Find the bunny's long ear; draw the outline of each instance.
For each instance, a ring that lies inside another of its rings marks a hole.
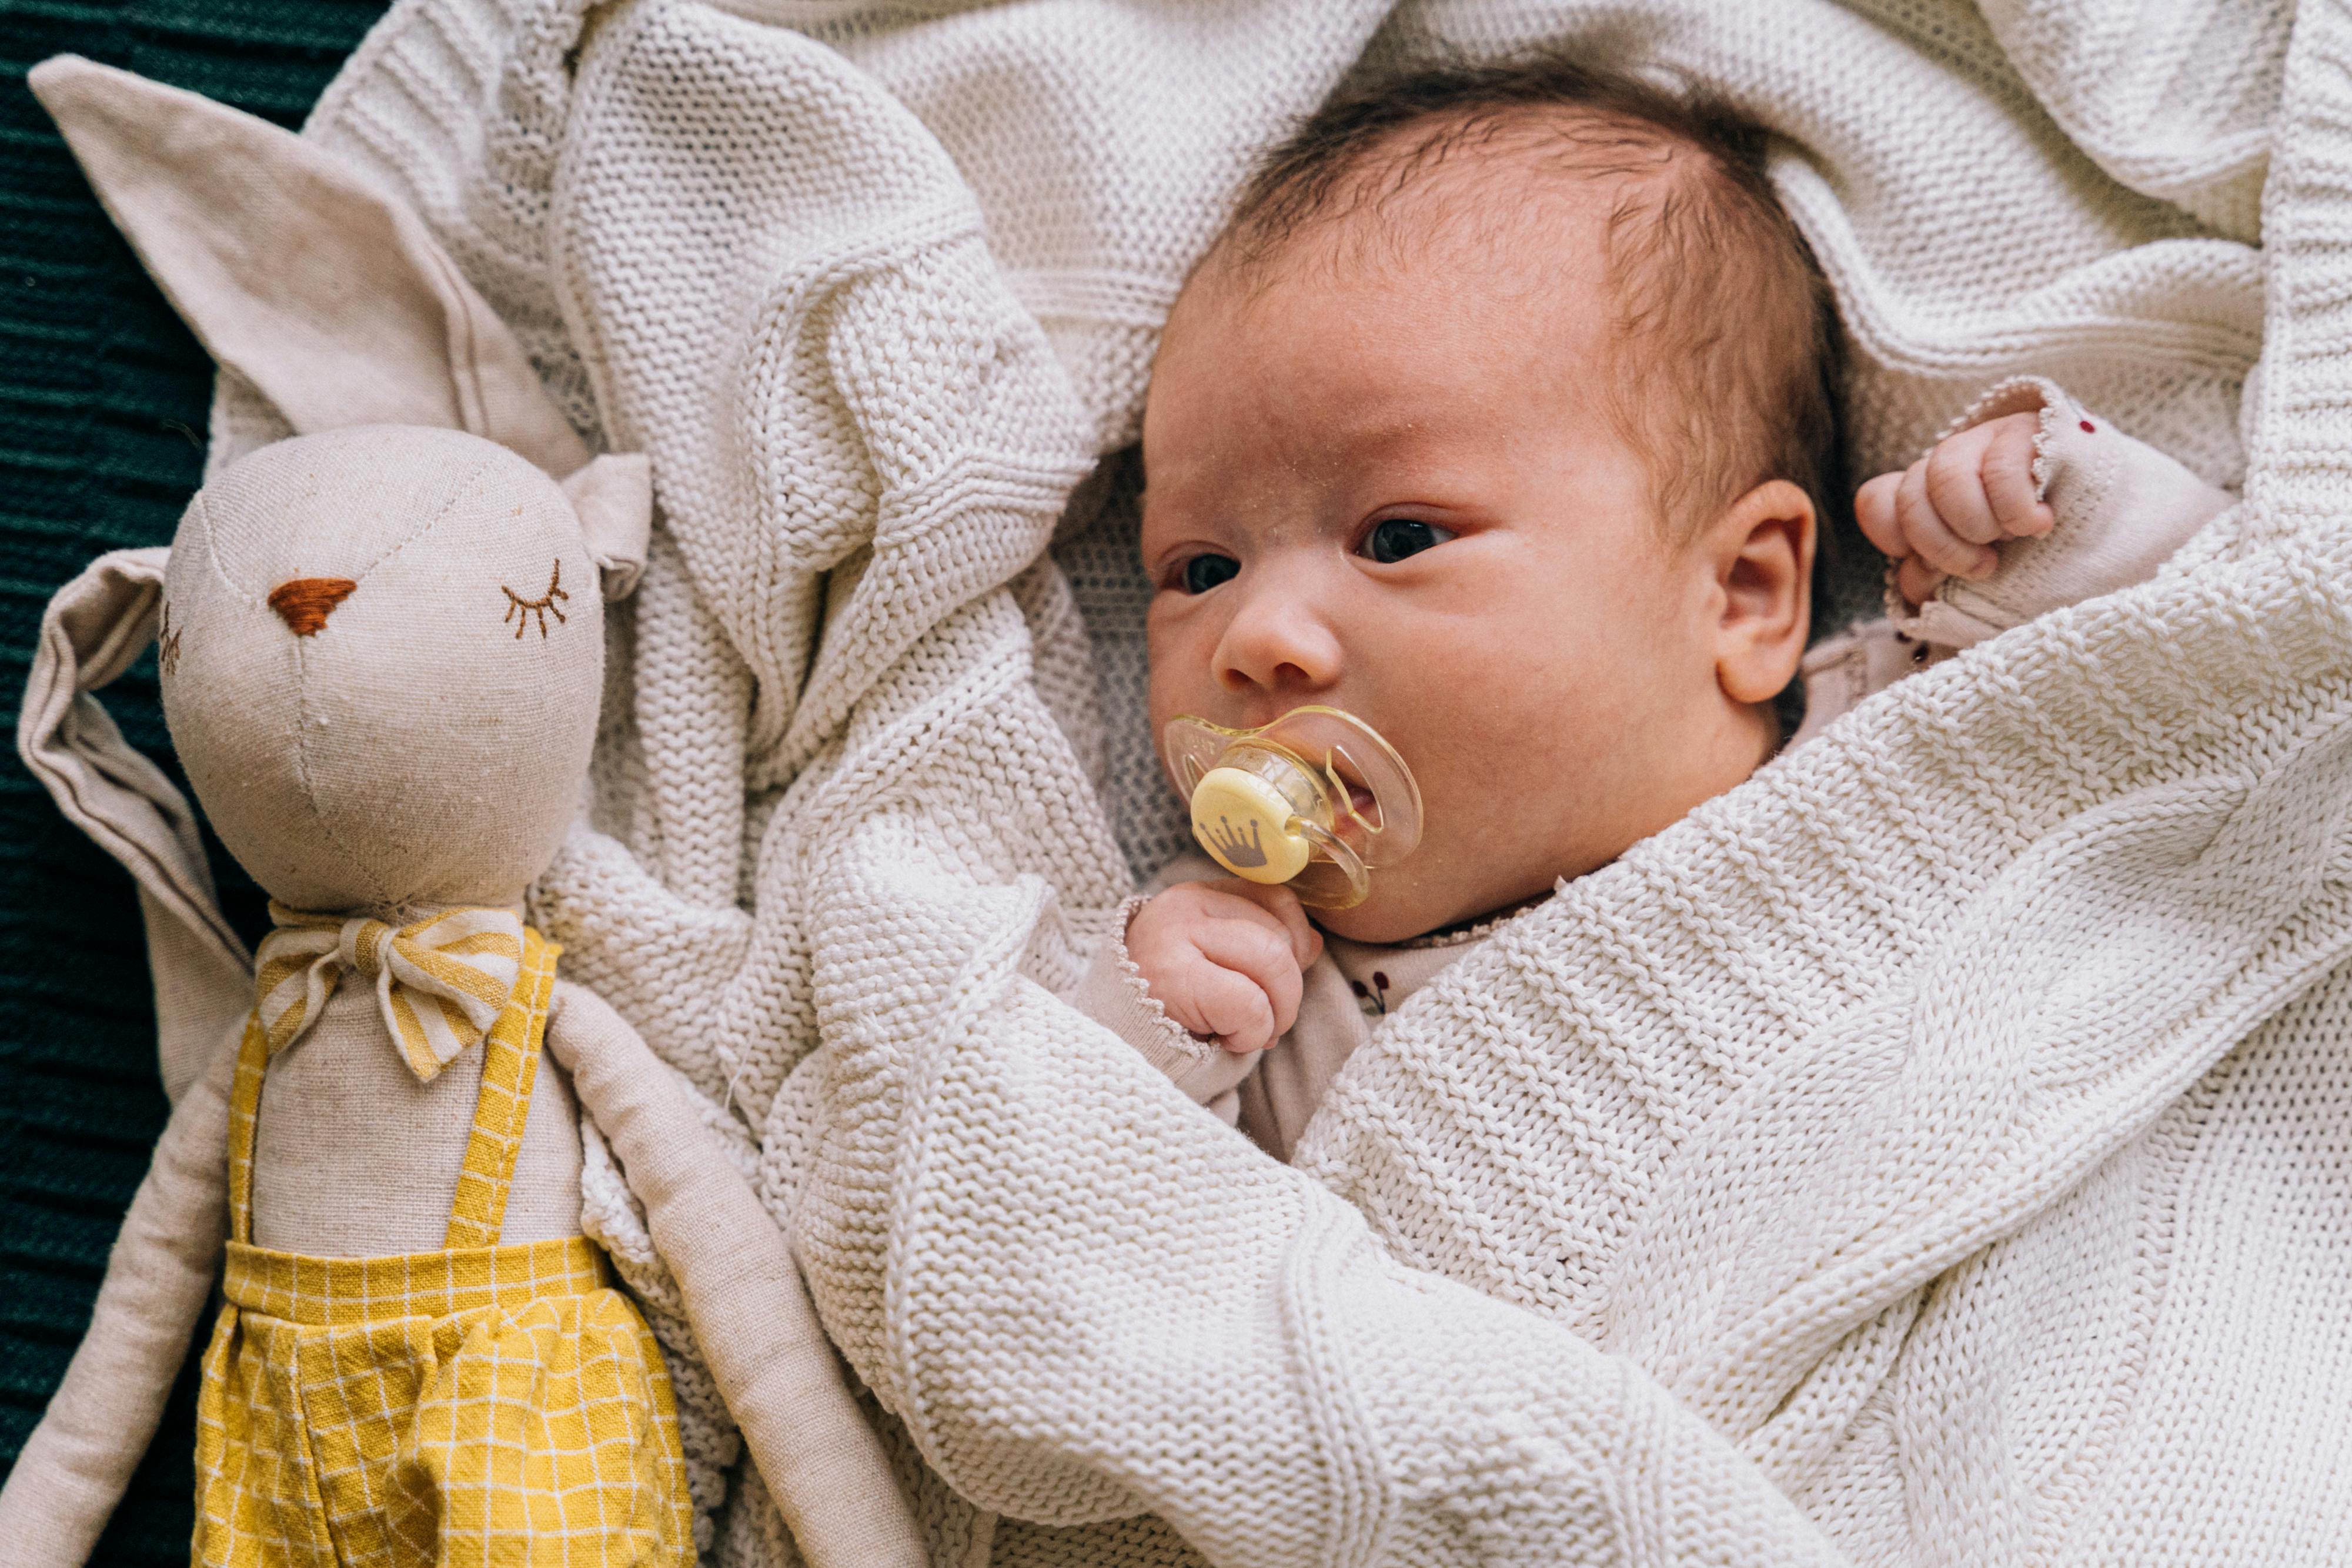
[[[153,547],[103,555],[57,593],[45,612],[16,729],[19,755],[67,817],[131,873],[138,883],[154,980],[165,1090],[174,1098],[201,1071],[228,1028],[251,1004],[251,959],[220,910],[193,810],[168,777],[128,744],[91,692],[115,680],[154,641],[168,549]]]
[[[173,305],[217,361],[257,386],[299,434],[379,423],[460,429],[499,442],[560,479],[583,467],[591,455],[545,391],[515,336],[467,282],[412,208],[379,192],[324,151],[272,124],[200,97],[70,55],[39,64],[28,77],[106,208]]]
[[[617,601],[634,592],[646,561],[653,507],[649,462],[643,454],[605,455],[599,455],[561,483],[580,520],[589,549],[600,570],[604,599]]]

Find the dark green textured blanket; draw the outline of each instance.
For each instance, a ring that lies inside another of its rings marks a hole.
[[[383,6],[379,0],[0,0],[0,677],[11,733],[42,611],[52,591],[106,549],[166,542],[200,474],[210,367],[109,224],[24,81],[27,68],[53,53],[78,52],[295,126]],[[131,878],[64,821],[10,747],[0,766],[0,1458],[11,1461],[47,1401],[86,1324],[109,1248],[164,1120],[141,927]],[[160,1433],[93,1561],[100,1564],[185,1563],[192,1522],[193,1367],[184,1370]],[[108,693],[109,706],[134,745],[167,760],[152,656]],[[257,936],[257,895],[213,846],[231,917]]]

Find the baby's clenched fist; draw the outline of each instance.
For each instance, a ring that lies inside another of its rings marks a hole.
[[[1855,497],[1856,521],[1867,538],[1896,565],[1896,587],[1909,604],[1922,604],[1948,575],[1979,581],[1992,574],[2000,559],[1994,547],[2003,539],[2040,536],[2054,527],[2055,512],[2039,497],[2032,470],[2040,418],[2034,413],[2017,413],[1985,422],[1947,438],[1906,471],[1882,475],[1865,484]]]
[[[1301,998],[1303,971],[1322,953],[1322,939],[1290,889],[1230,880],[1178,884],[1147,901],[1130,921],[1126,944],[1151,994],[1179,1026],[1197,1035],[1211,1037],[1229,1051],[1244,1052],[1268,1048],[1294,1025]]]

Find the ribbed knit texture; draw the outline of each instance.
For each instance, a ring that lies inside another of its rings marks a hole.
[[[2305,6],[2289,62],[2287,9],[1828,3],[1200,4],[889,9],[768,0],[815,39],[685,0],[615,5],[584,35],[572,0],[411,0],[377,34],[322,106],[315,132],[419,204],[582,420],[652,455],[666,530],[614,670],[595,816],[543,883],[537,915],[575,968],[752,1134],[829,1328],[891,1417],[939,1561],[1093,1563],[1225,1563],[2322,1562],[2352,1535],[2352,1260],[2339,1221],[2352,897],[2336,826],[2352,794],[2346,336],[2347,18]],[[1695,74],[1785,133],[1773,174],[1837,287],[1854,355],[1845,401],[1856,471],[1907,461],[1987,382],[2036,371],[2249,501],[2155,584],[2030,626],[1932,672],[1516,923],[1407,1006],[1344,1072],[1292,1169],[1273,1165],[1055,1000],[1160,838],[1134,709],[1136,594],[1085,494],[1075,597],[1039,557],[1094,455],[1133,436],[1155,328],[1256,148],[1352,68],[1443,38],[1475,55],[1539,38]],[[789,1561],[750,1486],[720,1532],[724,1562]],[[229,392],[218,451],[267,434]],[[2242,435],[2240,395],[2265,332],[2271,358]]]
[[[13,707],[47,597],[103,549],[167,542],[198,476],[212,368],[120,239],[22,79],[31,63],[68,49],[191,89],[292,125],[383,6],[373,0],[170,0],[170,4],[0,4],[0,685]],[[165,1118],[141,925],[130,879],[63,819],[11,753],[0,766],[0,1457],[12,1462],[79,1340],[108,1252]],[[93,1561],[110,1565],[184,1563],[193,1525],[194,1363]],[[169,763],[152,660],[108,692],[107,705],[137,747]],[[214,865],[233,917],[252,936],[267,926],[259,896],[224,855]]]

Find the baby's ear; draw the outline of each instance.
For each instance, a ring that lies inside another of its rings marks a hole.
[[[587,463],[589,452],[544,389],[517,339],[464,277],[413,209],[378,191],[324,151],[274,125],[195,95],[68,55],[34,68],[28,84],[57,122],[102,203],[173,305],[216,360],[257,386],[299,434],[363,424],[415,424],[462,430],[499,442],[560,478]]]
[[[643,455],[600,455],[561,483],[577,515],[590,552],[600,570],[603,595],[608,601],[623,599],[634,591],[643,570],[649,544],[652,502],[649,463]]]
[[[1703,531],[1694,544],[1711,564],[1721,597],[1722,615],[1715,634],[1718,681],[1726,695],[1743,705],[1769,702],[1796,675],[1810,628],[1811,569],[1816,548],[1817,517],[1811,497],[1793,483],[1775,478],[1748,490]]]

